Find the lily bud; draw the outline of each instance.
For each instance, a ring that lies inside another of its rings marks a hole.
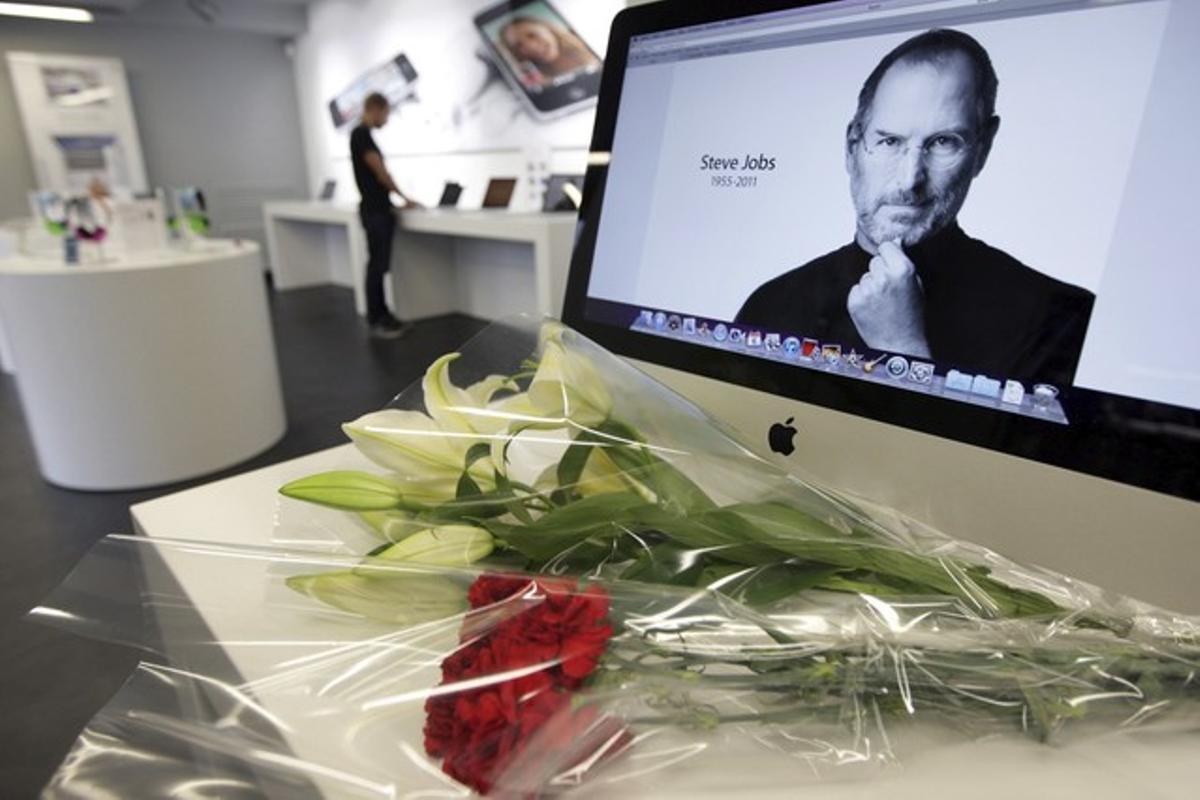
[[[358,512],[359,518],[375,533],[383,540],[389,542],[397,542],[427,527],[427,523],[418,522],[412,513],[401,511],[362,511]]]
[[[460,567],[467,566],[489,555],[495,547],[493,536],[485,529],[464,525],[447,525],[427,529],[410,535],[375,556],[375,560],[383,561],[404,562],[450,567]]]
[[[373,511],[399,508],[403,499],[400,488],[396,483],[368,473],[353,471],[332,471],[313,475],[289,483],[280,488],[281,494],[293,498],[345,510],[362,511]]]
[[[285,582],[292,589],[338,609],[384,622],[406,626],[451,618],[467,609],[466,593],[463,587],[450,579],[435,575],[415,575],[378,569],[363,575],[359,571],[343,570],[321,574],[293,576]]]

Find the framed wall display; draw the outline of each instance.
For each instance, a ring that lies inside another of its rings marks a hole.
[[[25,52],[10,52],[6,56],[39,190],[81,192],[98,179],[111,190],[146,191],[147,187],[144,164],[123,64],[119,59]]]

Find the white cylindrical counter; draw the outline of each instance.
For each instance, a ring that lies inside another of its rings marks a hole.
[[[52,483],[68,488],[103,490],[138,488],[180,481],[225,468],[262,452],[282,437],[286,424],[259,249],[252,243],[211,240],[190,250],[124,258],[111,263],[65,266],[60,260],[19,257],[0,259],[0,321],[42,474]]]

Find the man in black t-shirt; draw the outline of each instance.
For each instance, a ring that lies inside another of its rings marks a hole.
[[[373,93],[365,99],[360,124],[351,132],[350,147],[355,180],[361,196],[360,217],[366,233],[368,254],[365,283],[368,322],[372,336],[379,338],[395,338],[406,333],[410,326],[400,322],[387,310],[383,284],[384,276],[390,269],[392,245],[397,221],[388,193],[394,192],[404,200],[407,207],[421,207],[399,189],[384,165],[382,155],[371,134],[371,129],[383,127],[388,121],[391,106],[381,93]]]
[[[1072,382],[1094,300],[1091,292],[1049,277],[962,231],[956,221],[971,184],[984,168],[1000,124],[995,108],[998,80],[986,50],[973,38],[959,31],[940,29],[913,36],[886,55],[863,84],[854,116],[847,128],[844,156],[857,218],[855,241],[761,285],[746,301],[735,319],[743,325],[796,333],[850,349],[891,353],[935,361],[940,369],[954,368],[995,378],[1051,383],[1065,390]]]

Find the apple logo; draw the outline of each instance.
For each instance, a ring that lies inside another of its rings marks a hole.
[[[795,451],[794,438],[798,431],[792,424],[795,417],[790,417],[783,423],[776,423],[771,426],[768,432],[768,442],[770,449],[774,452],[787,456],[791,455]]]

